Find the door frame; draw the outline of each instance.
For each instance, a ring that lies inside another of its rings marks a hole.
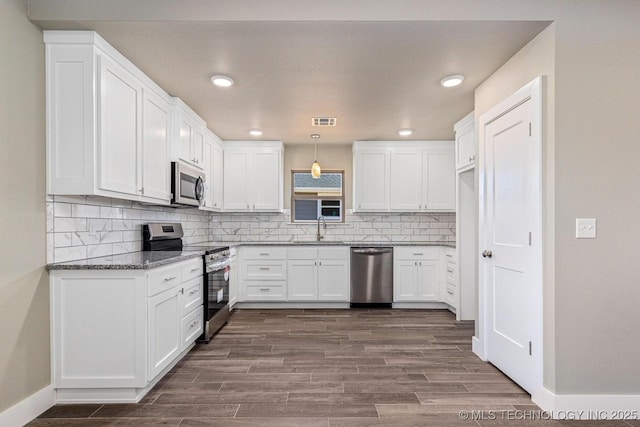
[[[534,285],[533,294],[533,302],[534,324],[532,342],[532,356],[534,360],[536,384],[533,394],[542,390],[543,384],[543,288],[542,279],[543,275],[542,254],[544,243],[542,223],[542,181],[542,136],[543,130],[542,125],[543,107],[542,103],[543,77],[539,76],[480,116],[478,124],[478,198],[478,260],[478,336],[474,337],[473,351],[483,360],[487,360],[489,342],[486,338],[490,330],[490,319],[488,309],[488,286],[486,278],[487,268],[480,255],[485,248],[486,236],[486,181],[485,177],[486,167],[486,161],[485,154],[486,150],[485,131],[486,126],[528,100],[532,102],[532,141],[535,146],[534,168],[538,173],[537,181],[538,191],[534,196],[535,202],[531,208],[535,215],[532,230],[532,240],[537,243],[533,255],[532,281]]]

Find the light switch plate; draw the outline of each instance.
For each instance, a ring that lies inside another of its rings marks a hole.
[[[596,218],[576,218],[576,238],[596,238]]]

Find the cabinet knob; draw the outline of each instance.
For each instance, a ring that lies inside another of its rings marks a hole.
[[[482,256],[485,258],[492,258],[492,251],[488,250],[484,250],[482,253]]]

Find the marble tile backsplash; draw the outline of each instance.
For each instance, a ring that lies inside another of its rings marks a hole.
[[[368,242],[455,242],[455,213],[428,214],[424,213],[399,213],[395,214],[347,214],[345,223],[328,223],[326,230],[321,230],[325,241]],[[312,241],[316,240],[317,224],[290,224],[290,212],[280,214],[213,214],[211,220],[211,240],[222,243],[247,242],[281,242]]]
[[[142,225],[149,222],[179,222],[183,224],[185,245],[209,242],[229,243],[252,242],[288,242],[316,240],[317,224],[291,224],[289,211],[282,213],[212,213],[191,209],[179,209],[146,205],[124,200],[89,196],[48,196],[47,201],[47,259],[49,263],[83,259],[142,250]],[[401,213],[397,214],[347,214],[345,223],[328,223],[326,230],[322,230],[325,241],[362,242],[455,242],[455,213],[426,214],[422,213]]]
[[[186,245],[210,241],[210,214],[196,209],[179,209],[146,205],[124,200],[89,196],[49,196],[46,203],[47,213],[47,259],[48,263],[61,262],[124,253],[141,250],[142,246],[142,224],[150,222],[180,222],[183,226]]]

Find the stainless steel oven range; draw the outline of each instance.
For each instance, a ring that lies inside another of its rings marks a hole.
[[[229,258],[230,252],[228,246],[220,246],[205,244],[199,244],[192,246],[183,246],[182,238],[184,234],[180,223],[151,223],[143,225],[143,251],[200,251],[204,252],[203,258],[204,272],[203,278],[204,330],[203,334],[198,338],[198,342],[209,342],[212,337],[227,321],[229,317],[229,283],[230,265]]]

